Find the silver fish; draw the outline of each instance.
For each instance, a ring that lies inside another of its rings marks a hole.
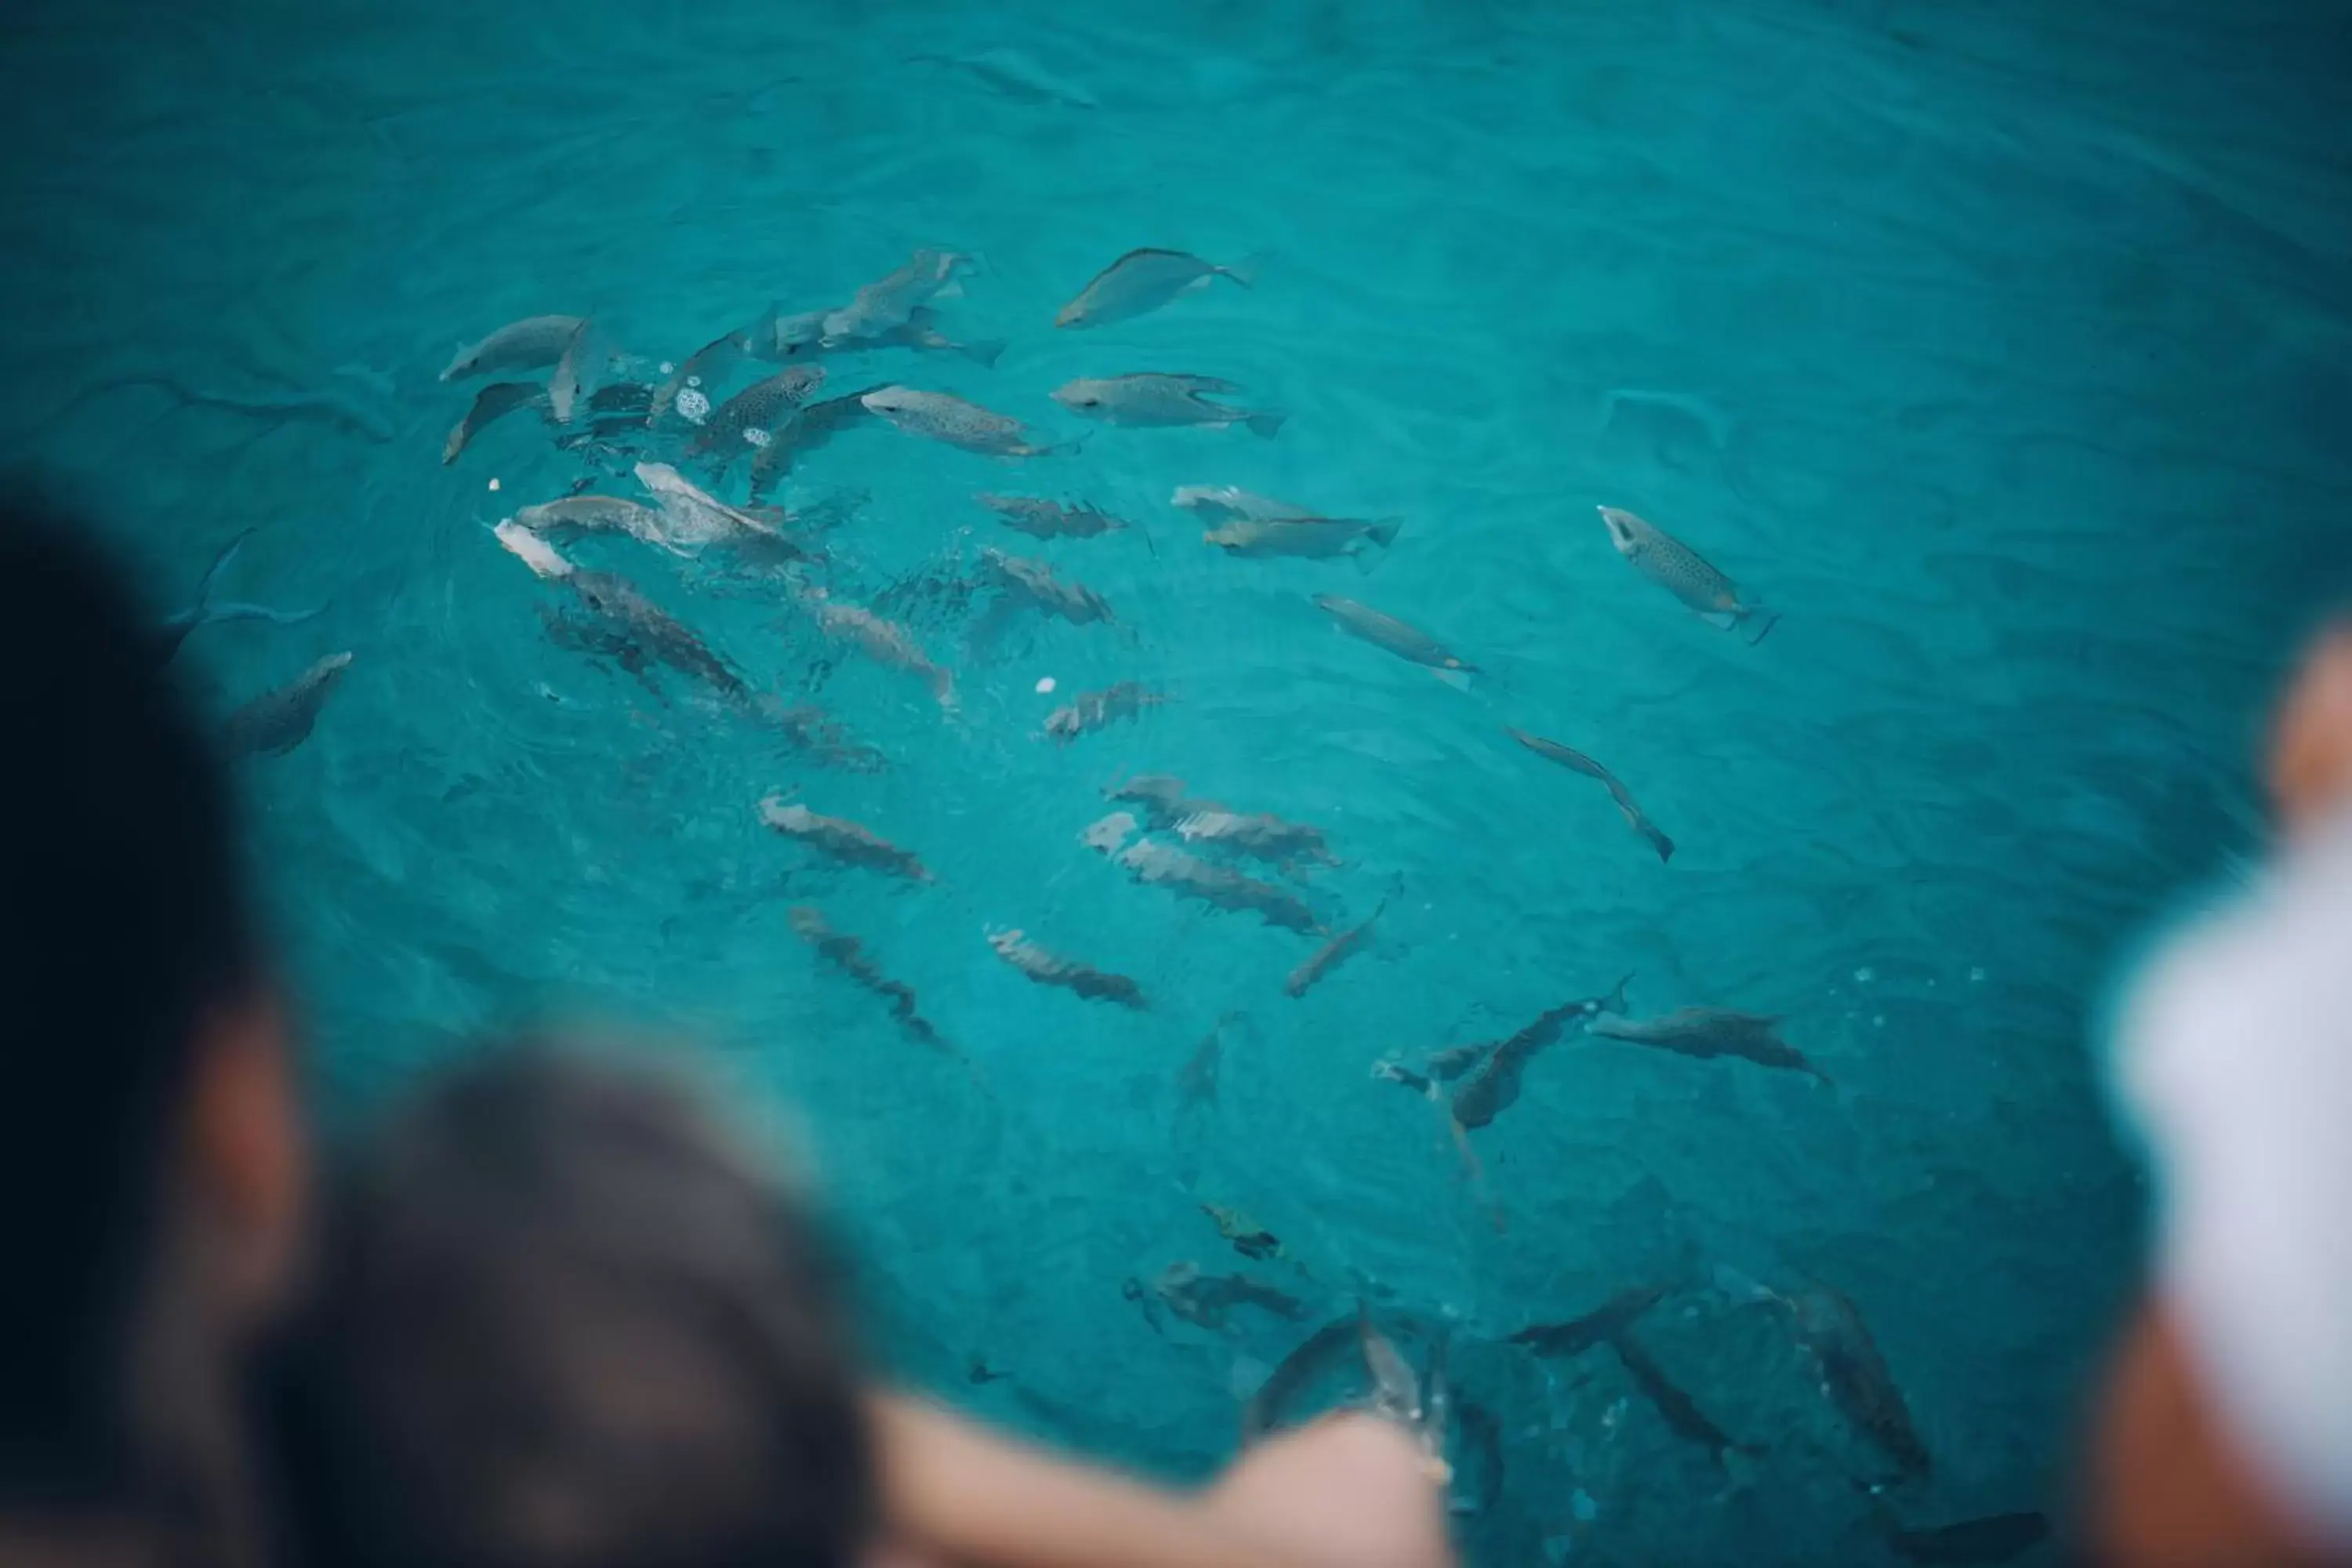
[[[1049,395],[1063,406],[1078,415],[1117,426],[1152,427],[1200,426],[1223,428],[1241,424],[1262,437],[1276,435],[1286,416],[1280,412],[1245,410],[1209,401],[1209,395],[1233,395],[1244,390],[1235,384],[1214,377],[1163,373],[1139,373],[1112,377],[1074,379]]]
[[[1592,1310],[1569,1321],[1531,1326],[1508,1335],[1507,1342],[1521,1345],[1538,1357],[1563,1359],[1578,1355],[1598,1344],[1622,1335],[1670,1293],[1667,1285],[1643,1284],[1622,1289]]]
[[[1563,744],[1507,726],[1506,732],[1533,752],[1602,784],[1632,829],[1648,842],[1664,863],[1670,860],[1675,847],[1674,841],[1649,819],[1621,781],[1598,762]]]
[[[781,795],[763,798],[758,808],[761,822],[778,833],[808,845],[841,862],[927,883],[937,879],[915,855],[887,841],[856,822],[814,813],[803,804],[786,803]]]
[[[1799,1339],[1814,1360],[1822,1375],[1822,1389],[1850,1423],[1895,1461],[1904,1478],[1924,1481],[1933,1474],[1932,1458],[1898,1387],[1857,1306],[1843,1294],[1825,1285],[1812,1285],[1790,1298],[1777,1298],[1791,1315]]]
[[[1044,724],[1045,733],[1058,742],[1065,743],[1090,731],[1121,721],[1138,717],[1144,708],[1163,703],[1168,699],[1135,681],[1124,681],[1097,691],[1081,693],[1070,702],[1054,709]]]
[[[830,639],[853,646],[876,663],[918,676],[928,684],[935,700],[944,708],[954,708],[956,700],[952,676],[923,654],[908,628],[859,606],[832,601],[816,589],[804,601],[820,630]]]
[[[1357,1321],[1359,1342],[1368,1373],[1373,1381],[1372,1407],[1378,1414],[1409,1426],[1417,1424],[1421,1409],[1421,1394],[1418,1379],[1391,1341],[1374,1326],[1366,1305],[1360,1300]]]
[[[1269,814],[1232,812],[1214,803],[1196,803],[1171,824],[1178,836],[1188,842],[1207,844],[1289,868],[1302,865],[1337,865],[1319,827],[1287,822]]]
[[[1350,599],[1330,595],[1317,595],[1313,603],[1335,618],[1342,630],[1409,661],[1434,669],[1451,684],[1467,687],[1469,676],[1480,672],[1478,668],[1461,659],[1418,628]]]
[[[602,384],[611,354],[592,319],[583,318],[567,342],[551,375],[548,389],[550,411],[559,425],[570,425],[577,405],[592,397]]]
[[[879,388],[862,395],[863,405],[903,431],[982,455],[1016,458],[1043,456],[1071,449],[1066,446],[1040,446],[1027,427],[1018,421],[954,395],[893,385]]]
[[[1198,512],[1208,521],[1240,519],[1264,521],[1310,518],[1315,515],[1311,510],[1229,486],[1179,486],[1171,495],[1171,505]]]
[[[1181,779],[1163,774],[1139,774],[1105,792],[1109,799],[1142,805],[1155,827],[1167,827],[1178,819],[1209,803],[1191,802],[1184,797],[1185,784]]]
[[[1076,625],[1113,621],[1109,605],[1089,587],[1058,579],[1045,563],[1005,554],[992,548],[982,551],[983,563],[992,580],[1012,596]]]
[[[1202,1273],[1197,1263],[1186,1259],[1171,1265],[1153,1283],[1150,1289],[1177,1317],[1212,1332],[1225,1332],[1230,1313],[1238,1307],[1252,1306],[1285,1321],[1297,1321],[1305,1316],[1305,1305],[1284,1291],[1242,1276],[1209,1276]]]
[[[1366,546],[1386,549],[1402,528],[1397,519],[1370,521],[1322,518],[1269,520],[1239,519],[1203,533],[1203,540],[1234,556],[1255,558],[1278,557],[1329,559],[1347,554],[1362,562]]]
[[[518,509],[511,521],[523,528],[541,534],[605,531],[618,531],[656,547],[676,551],[680,548],[672,539],[663,513],[635,501],[604,495],[580,494]]]
[[[1693,1006],[1644,1021],[1612,1016],[1597,1018],[1590,1026],[1591,1034],[1647,1046],[1694,1058],[1736,1057],[1764,1067],[1806,1072],[1827,1085],[1831,1078],[1778,1036],[1778,1017],[1713,1007]]]
[[[1245,289],[1253,286],[1255,265],[1247,261],[1233,268],[1221,267],[1182,251],[1151,248],[1130,250],[1103,269],[1056,315],[1056,328],[1079,329],[1109,324],[1135,318],[1158,309],[1223,277]]]
[[[811,906],[797,906],[788,912],[789,922],[795,934],[810,944],[819,955],[865,988],[888,1000],[895,1016],[910,1037],[935,1047],[953,1052],[932,1025],[919,1015],[918,996],[910,986],[888,976],[864,952],[861,940],[835,932],[820,910]]]
[[[984,932],[988,943],[999,956],[1034,983],[1069,989],[1084,999],[1110,1001],[1135,1010],[1149,1010],[1139,986],[1134,980],[1055,955],[1030,940],[1018,928]]]
[[[789,472],[795,458],[826,443],[843,430],[874,416],[863,399],[877,387],[868,389],[812,403],[799,408],[772,431],[766,443],[758,447],[751,474],[751,489],[754,500],[767,493],[777,479]]]
[[[1038,498],[1004,496],[979,491],[972,499],[997,514],[1005,526],[1040,540],[1058,537],[1094,538],[1108,531],[1125,530],[1131,525],[1092,506],[1074,506]]]
[[[648,419],[656,423],[672,412],[681,393],[692,387],[708,397],[710,390],[752,351],[753,344],[761,331],[772,331],[772,309],[755,327],[730,331],[705,345],[678,363],[674,373],[655,390],[648,410]]]
[[[1195,898],[1218,909],[1258,914],[1266,923],[1307,934],[1318,934],[1324,929],[1311,909],[1293,893],[1164,844],[1143,840],[1118,851],[1110,858],[1140,884],[1164,886],[1182,898]]]
[[[717,542],[754,538],[765,544],[777,544],[802,554],[774,525],[751,513],[720,500],[691,483],[669,465],[646,461],[636,464],[634,474],[655,495],[668,523],[672,540],[688,550]]]
[[[859,336],[826,336],[823,325],[828,312],[820,311],[778,322],[772,349],[761,356],[782,362],[803,362],[831,354],[868,353],[891,348],[908,348],[919,353],[955,354],[985,367],[993,367],[1007,344],[1003,339],[956,340],[940,329],[936,310],[919,306],[899,325]]]
[[[494,526],[491,531],[501,546],[519,559],[538,576],[549,580],[564,581],[573,575],[576,570],[572,563],[554,549],[542,535],[524,526],[512,518],[508,518]]]
[[[828,313],[823,322],[824,337],[835,339],[866,338],[907,324],[914,311],[935,298],[950,297],[961,292],[957,275],[971,267],[972,258],[927,247],[916,250],[908,263],[883,278],[860,288],[847,305]]]
[[[1743,601],[1733,583],[1688,546],[1633,513],[1603,505],[1597,509],[1618,552],[1643,576],[1670,593],[1702,619],[1719,629],[1729,629],[1759,616],[1767,616],[1750,642],[1760,642],[1780,618]]]
[[[280,756],[295,749],[310,735],[320,713],[354,657],[345,650],[321,658],[289,685],[254,698],[233,712],[225,723],[223,749],[232,758],[263,755]]]
[[[585,611],[635,645],[640,658],[657,662],[705,684],[730,700],[741,701],[752,696],[747,683],[693,631],[656,605],[627,580],[608,573],[570,571],[562,579],[573,589]]]
[[[1225,1028],[1245,1018],[1240,1012],[1226,1012],[1218,1020],[1178,1073],[1176,1080],[1180,1115],[1217,1104],[1222,1060],[1222,1035]]]
[[[474,344],[461,347],[438,379],[446,383],[478,374],[545,369],[557,363],[583,323],[582,317],[547,314],[520,320],[501,327]]]
[[[1284,984],[1285,994],[1297,1000],[1321,979],[1365,945],[1389,901],[1385,896],[1363,921],[1332,936],[1325,944],[1291,972]]]
[[[1629,974],[1605,996],[1579,999],[1550,1009],[1490,1050],[1454,1091],[1451,1108],[1454,1121],[1464,1130],[1484,1127],[1518,1099],[1524,1068],[1540,1050],[1557,1041],[1573,1025],[1587,1032],[1598,1032],[1605,1016],[1622,1008]]]
[[[545,403],[545,394],[540,386],[530,383],[504,382],[491,384],[480,389],[467,414],[452,428],[446,439],[442,459],[444,466],[453,463],[471,440],[490,424],[519,409]]]
[[[709,416],[688,447],[695,456],[715,457],[721,471],[749,446],[763,446],[772,439],[774,431],[795,414],[824,380],[825,373],[821,365],[794,365],[768,376],[731,396]]]

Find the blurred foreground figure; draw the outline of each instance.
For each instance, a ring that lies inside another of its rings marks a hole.
[[[2258,886],[2174,942],[2137,983],[2120,1019],[2119,1089],[2147,1133],[2164,1211],[2153,1300],[2119,1357],[2103,1416],[2097,1477],[2100,1536],[2111,1561],[2151,1564],[2290,1564],[2352,1562],[2352,625],[2340,625],[2318,642],[2290,690],[2273,734],[2269,774],[2282,843]]]
[[[1432,1568],[1446,1561],[1433,1489],[1400,1489],[1414,1460],[1410,1438],[1372,1422],[1332,1427],[1247,1460],[1213,1494],[1185,1499],[1024,1450],[921,1403],[866,1392],[832,1278],[804,1213],[681,1091],[643,1073],[528,1050],[462,1071],[431,1089],[374,1141],[338,1195],[318,1300],[303,1324],[279,1405],[288,1512],[297,1560],[334,1568],[842,1568],[851,1564],[1167,1564]]]
[[[301,1558],[345,1568],[847,1564],[874,1531],[873,1469],[847,1329],[814,1238],[793,1204],[680,1093],[649,1078],[527,1051],[446,1079],[385,1130],[335,1204],[320,1300],[289,1398],[287,1482]]]
[[[60,515],[20,489],[0,500],[0,1561],[11,1564],[250,1563],[260,1551],[238,1418],[240,1354],[278,1295],[299,1233],[305,1171],[289,1042],[237,873],[226,780],[154,658],[154,632],[78,519]]]

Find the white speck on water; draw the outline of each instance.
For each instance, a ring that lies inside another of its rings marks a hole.
[[[1054,677],[1046,676],[1039,679],[1035,684],[1035,691],[1041,695],[1050,694],[1056,689],[1057,682]]]
[[[1986,977],[1986,970],[1980,966],[1971,967],[1968,976],[1971,983],[1982,983]]]
[[[488,489],[494,492],[500,490],[501,486],[499,479],[493,477],[488,480]]]
[[[1574,1517],[1580,1522],[1590,1522],[1597,1517],[1599,1510],[1598,1504],[1591,1495],[1580,1488],[1572,1494],[1571,1508]]]
[[[1859,984],[1867,984],[1874,980],[1874,971],[1871,968],[1866,966],[1856,969],[1853,973],[1853,979]]]
[[[710,404],[707,395],[690,385],[678,393],[674,404],[675,410],[683,417],[696,425],[702,424],[710,412]]]
[[[658,373],[665,375],[668,375],[674,373],[674,365],[672,362],[664,361],[658,363]]]
[[[702,378],[698,375],[688,375],[686,381],[686,386],[698,388],[702,385]]]
[[[1885,1022],[1885,1016],[1882,1014],[1874,1016],[1872,1025],[1874,1028],[1884,1028]]]

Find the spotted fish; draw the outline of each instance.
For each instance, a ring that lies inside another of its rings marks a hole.
[[[1023,423],[952,395],[891,385],[867,392],[860,398],[864,407],[905,432],[985,456],[1020,458],[1045,456],[1071,449],[1068,446],[1041,445]]]
[[[312,732],[319,714],[352,663],[354,655],[346,650],[321,658],[288,685],[256,697],[234,711],[225,723],[223,750],[232,758],[283,755],[299,746]]]
[[[1618,552],[1643,576],[1663,588],[1710,625],[1727,630],[1761,616],[1764,619],[1749,641],[1760,642],[1780,618],[1744,600],[1733,583],[1687,545],[1633,512],[1603,505],[1597,510]]]

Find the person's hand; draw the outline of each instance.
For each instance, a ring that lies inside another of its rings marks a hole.
[[[2301,831],[2332,812],[2352,805],[2352,622],[2339,622],[2322,635],[2304,661],[2281,706],[2273,730],[2270,763],[2270,784],[2279,818],[2289,834]]]
[[[1427,1460],[1413,1437],[1392,1422],[1362,1414],[1337,1415],[1267,1439],[1245,1452],[1202,1498],[1202,1507],[1234,1531],[1304,1568],[1450,1568],[1455,1560],[1445,1533],[1445,1490],[1432,1479]]]

